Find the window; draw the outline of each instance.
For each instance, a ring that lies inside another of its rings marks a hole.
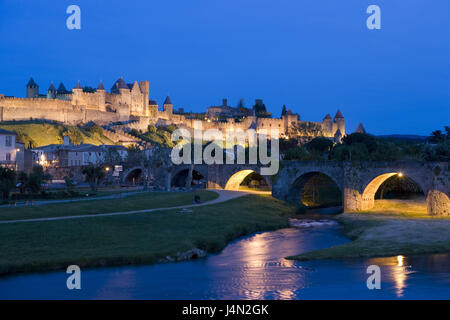
[[[10,147],[12,146],[12,136],[5,136],[5,146]]]
[[[11,161],[11,153],[6,153],[6,161]]]

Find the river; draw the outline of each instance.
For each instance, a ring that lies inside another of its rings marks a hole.
[[[295,227],[260,233],[239,239],[231,243],[219,254],[210,255],[206,258],[184,262],[160,264],[148,266],[136,266],[114,267],[81,270],[81,290],[67,290],[66,281],[68,275],[64,272],[57,272],[19,275],[0,278],[0,299],[450,299],[450,256],[446,254],[427,255],[412,257],[399,256],[384,258],[295,262],[283,258],[287,256],[344,243],[350,241],[341,235],[339,225],[330,220],[313,221],[297,220],[292,222]],[[373,264],[381,266],[381,289],[368,290],[366,283],[367,278],[366,267]]]

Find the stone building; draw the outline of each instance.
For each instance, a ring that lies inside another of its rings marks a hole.
[[[223,99],[222,105],[208,108],[204,117],[194,117],[174,112],[174,107],[170,97],[166,97],[161,110],[156,100],[150,97],[150,87],[148,81],[136,81],[128,84],[121,76],[111,87],[110,92],[106,91],[101,81],[96,89],[83,87],[79,81],[72,90],[67,90],[62,82],[56,89],[52,82],[46,95],[39,94],[39,85],[31,77],[26,87],[26,98],[6,97],[0,94],[0,121],[39,119],[51,120],[74,125],[82,123],[94,122],[99,125],[107,125],[118,122],[124,123],[125,129],[132,129],[147,130],[149,125],[167,125],[172,124],[190,129],[194,128],[194,122],[201,118],[202,129],[241,130],[254,129],[258,132],[274,129],[278,129],[282,137],[298,137],[309,139],[318,136],[325,136],[339,141],[345,134],[345,119],[339,109],[333,119],[328,113],[321,122],[301,121],[298,115],[289,110],[283,114],[281,118],[274,118],[257,116],[256,107],[265,107],[261,99],[255,100],[255,106],[252,110],[244,108],[235,108],[228,106],[227,99]]]

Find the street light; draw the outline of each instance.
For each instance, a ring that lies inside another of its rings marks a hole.
[[[398,173],[398,177],[403,177],[403,173],[399,172],[401,173]]]

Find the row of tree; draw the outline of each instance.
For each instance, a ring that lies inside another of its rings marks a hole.
[[[335,143],[329,139],[322,137],[318,137],[303,145],[298,145],[296,140],[281,141],[280,146],[280,150],[284,155],[283,159],[288,160],[326,160],[349,161],[387,161],[406,160],[429,161],[450,161],[450,132],[449,127],[446,127],[447,134],[443,134],[440,130],[434,132],[427,141],[420,142],[376,137],[368,134],[358,133],[354,133],[347,135],[342,139],[342,143]]]

